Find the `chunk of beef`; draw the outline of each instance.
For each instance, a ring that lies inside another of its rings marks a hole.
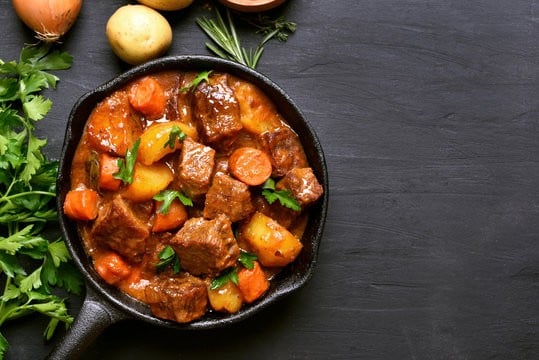
[[[154,273],[156,270],[156,266],[160,261],[159,257],[159,253],[169,244],[170,240],[174,235],[168,232],[153,233],[153,231],[147,239],[146,244],[146,248],[144,257],[141,269],[148,273]],[[165,267],[165,272],[171,271],[173,269],[170,267]]]
[[[240,110],[237,100],[233,91],[228,85],[228,76],[225,74],[218,74],[210,77],[210,82],[202,82],[194,93],[193,100],[193,109],[198,125],[198,130],[204,141],[209,143],[226,142],[232,139],[243,128],[240,118]]]
[[[180,158],[178,177],[178,183],[181,189],[190,197],[197,197],[207,192],[210,186],[211,180],[215,162],[215,150],[209,147],[194,141],[189,137],[184,140]]]
[[[170,245],[172,246],[179,257],[182,269],[194,275],[216,275],[225,269],[235,264],[239,256],[239,248],[233,234],[230,221],[225,215],[220,215],[212,220],[207,220],[203,218],[193,218],[189,219],[170,241]]]
[[[142,132],[142,123],[139,116],[129,104],[127,93],[124,91],[117,91],[96,105],[89,117],[86,128],[86,137],[93,148],[105,152],[109,152],[118,156],[124,156],[126,152],[135,142]]]
[[[216,173],[213,179],[212,184],[206,195],[204,211],[203,213],[206,218],[214,218],[221,214],[225,214],[233,223],[246,217],[254,211],[251,200],[251,196],[248,185],[223,173]]]
[[[207,285],[203,280],[185,273],[177,277],[154,277],[145,288],[145,294],[146,300],[153,314],[159,318],[166,319],[182,323],[186,323],[197,319],[203,316],[207,309],[208,300],[207,295]]]
[[[276,185],[276,189],[280,190],[285,189],[289,190],[294,198],[299,202],[302,207],[306,207],[316,201],[323,193],[323,188],[318,181],[312,170],[309,166],[305,168],[295,168],[289,171]]]
[[[111,199],[105,200],[104,204],[100,209],[97,217],[91,229],[90,234],[94,241],[101,246],[107,247],[115,251],[131,262],[140,262],[145,251],[146,241],[150,233],[150,229],[149,225],[136,216],[126,201],[120,195],[116,195]]]
[[[229,173],[228,164],[228,156],[220,155],[218,155],[215,160],[215,163],[214,174],[219,172],[228,174]]]
[[[283,206],[277,200],[271,204],[268,203],[264,196],[258,195],[253,197],[253,203],[255,210],[275,220],[282,226],[288,229],[293,223],[300,213],[300,212],[287,208]]]
[[[268,131],[261,134],[261,140],[265,148],[270,155],[273,167],[272,177],[282,177],[290,170],[297,167],[308,167],[308,162],[300,141],[297,135],[292,129],[287,126],[282,126],[274,130]]]

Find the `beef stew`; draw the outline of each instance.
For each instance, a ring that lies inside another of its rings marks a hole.
[[[65,215],[75,220],[87,253],[93,260],[95,270],[104,281],[148,305],[156,317],[182,323],[194,321],[209,311],[235,313],[244,305],[263,297],[274,275],[296,259],[302,248],[301,240],[310,208],[325,192],[310,167],[298,136],[280,115],[270,99],[251,83],[226,73],[212,72],[204,81],[196,82],[198,73],[187,71],[161,71],[135,79],[101,100],[91,113],[71,163],[70,188],[64,203]],[[261,150],[270,158],[272,170],[267,185],[249,185],[235,177],[227,161],[235,151],[244,148]],[[70,203],[70,195],[90,192],[94,195],[84,202]],[[89,206],[96,208],[82,218],[78,209]]]

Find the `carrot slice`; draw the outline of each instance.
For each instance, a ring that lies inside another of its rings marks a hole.
[[[250,303],[254,301],[260,297],[269,287],[269,282],[263,270],[257,261],[255,260],[253,269],[241,268],[238,272],[238,287],[242,294],[243,298],[246,303]]]
[[[109,284],[113,285],[126,278],[131,274],[131,270],[129,265],[115,252],[108,252],[103,255],[94,257],[94,267],[100,276]]]
[[[264,151],[251,147],[244,147],[234,150],[229,159],[229,170],[237,179],[249,185],[254,186],[260,185],[266,181],[271,176],[272,170],[271,158]]]
[[[98,185],[100,189],[114,191],[119,189],[121,185],[121,180],[114,177],[114,174],[118,173],[119,169],[118,164],[118,158],[105,153],[101,153],[99,161],[99,174]]]
[[[64,202],[64,213],[69,217],[75,220],[92,220],[97,217],[99,196],[97,192],[90,189],[79,189],[75,190],[72,190],[67,193]]]
[[[170,205],[168,213],[160,213],[158,210],[162,203],[162,202],[156,200],[155,205],[156,210],[153,224],[152,229],[155,232],[160,232],[174,229],[179,227],[184,224],[187,219],[188,215],[186,207],[178,200],[174,200]]]
[[[135,109],[146,116],[154,119],[159,118],[164,114],[167,101],[164,89],[154,77],[146,76],[134,84],[129,91],[129,102]]]

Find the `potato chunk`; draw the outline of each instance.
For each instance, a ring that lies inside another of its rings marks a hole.
[[[230,281],[218,288],[213,290],[208,287],[208,298],[211,306],[213,310],[231,313],[236,313],[241,307],[243,303],[242,298],[242,294],[237,286]]]
[[[136,163],[133,176],[133,182],[125,188],[122,194],[123,197],[136,202],[141,202],[150,200],[158,193],[167,188],[167,187],[173,179],[173,175],[170,169],[163,163],[155,163],[148,166],[140,163]]]
[[[299,240],[285,228],[276,221],[261,213],[257,212],[243,225],[240,232],[240,241],[245,241],[251,249],[258,257],[261,264],[268,267],[279,267],[284,266],[291,262],[297,257],[303,246]]]
[[[138,160],[145,165],[150,165],[159,160],[168,154],[173,152],[180,148],[181,148],[181,143],[176,136],[172,148],[168,144],[171,134],[175,130],[179,129],[189,136],[197,134],[193,129],[182,123],[177,121],[169,121],[171,122],[154,123],[143,132],[140,138],[140,144],[138,154]]]
[[[282,125],[282,120],[272,104],[270,99],[259,89],[255,86],[242,81],[240,82],[233,82],[232,87],[234,89],[240,109],[240,120],[244,128],[250,132],[259,135],[268,131],[272,131]]]

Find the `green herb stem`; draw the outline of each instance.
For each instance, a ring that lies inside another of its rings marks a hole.
[[[259,43],[255,49],[251,48],[247,49],[242,46],[230,11],[226,8],[226,24],[218,9],[216,9],[216,19],[209,19],[205,17],[200,17],[196,21],[200,27],[214,43],[206,43],[207,48],[216,55],[222,58],[232,60],[251,68],[256,68],[264,51],[265,44],[272,39],[276,38],[282,41],[286,41],[288,35],[287,31],[291,32],[295,31],[295,23],[287,22],[282,18],[272,21],[265,20],[265,23],[261,23],[256,25],[265,36]]]
[[[28,191],[26,192],[16,193],[16,194],[5,196],[0,197],[0,202],[3,201],[8,201],[16,198],[23,197],[31,195],[41,195],[53,197],[56,197],[57,195],[56,193],[43,191]]]

